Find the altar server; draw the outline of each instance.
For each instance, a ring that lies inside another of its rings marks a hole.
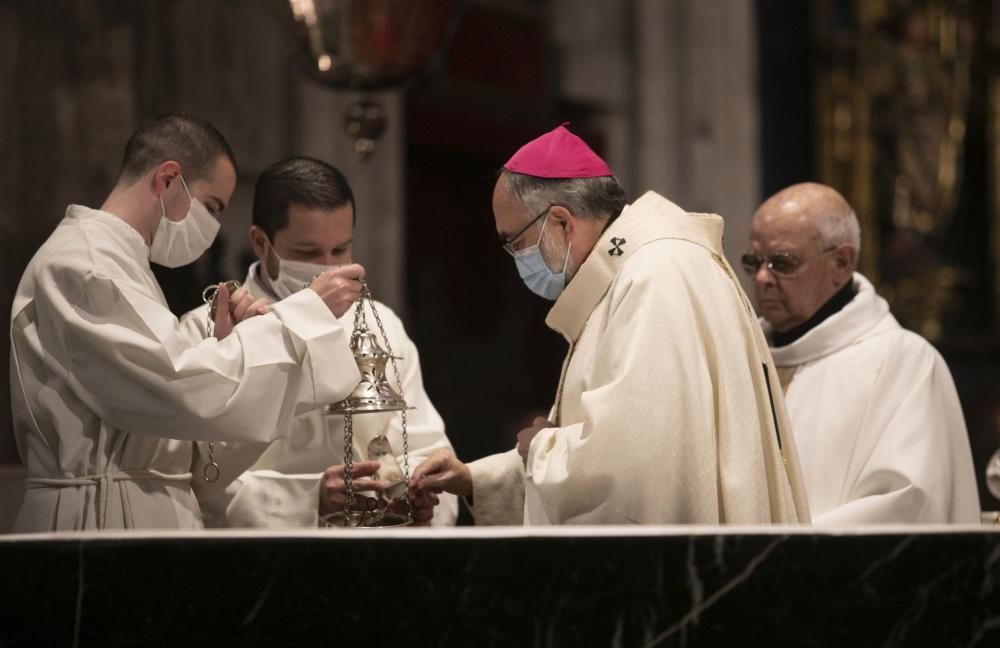
[[[855,270],[861,243],[860,225],[851,207],[836,190],[813,182],[788,187],[768,199],[753,216],[750,251],[742,259],[743,268],[754,280],[761,321],[785,391],[814,523],[818,525],[869,523],[978,523],[979,503],[970,446],[962,411],[950,372],[941,355],[922,337],[901,327],[867,278]]]
[[[293,416],[345,397],[360,379],[342,324],[337,320],[359,296],[363,267],[352,265],[322,273],[306,290],[268,308],[239,291],[231,297],[222,288],[214,338],[193,340],[180,329],[151,271],[150,261],[172,267],[193,262],[211,245],[236,182],[235,161],[229,146],[214,127],[196,118],[168,114],[143,125],[129,139],[118,181],[99,210],[70,204],[65,217],[30,262],[18,286],[11,315],[11,386],[16,440],[26,471],[26,495],[15,525],[16,532],[105,528],[200,528],[203,522],[192,486],[217,477],[212,457],[199,464],[193,441],[220,442],[229,440],[266,443],[288,432]]]
[[[353,261],[353,243],[356,214],[353,193],[345,177],[331,165],[309,157],[293,157],[268,166],[257,179],[249,235],[251,247],[258,260],[249,267],[244,285],[253,298],[278,303],[295,295],[316,275]],[[344,417],[315,410],[295,418],[291,435],[274,441],[260,458],[216,497],[203,501],[207,524],[221,526],[285,527],[316,526],[320,515],[342,510],[345,495],[344,462]],[[417,347],[409,337],[401,320],[387,305],[374,302],[401,374],[403,391],[408,404],[415,408],[407,413],[408,456],[404,459],[401,420],[399,412],[359,414],[353,417],[354,488],[379,490],[386,485],[370,480],[380,464],[368,460],[368,444],[381,433],[387,438],[401,468],[407,460],[410,471],[435,449],[451,448],[442,420],[424,389]],[[457,516],[457,498],[446,494],[435,508],[435,497],[419,498],[413,512],[417,524],[453,525]],[[207,305],[182,318],[182,326],[194,328],[199,336],[206,337]],[[364,310],[369,327],[380,336],[372,310],[366,305]],[[356,307],[344,314],[342,325],[351,330]]]
[[[417,469],[412,484],[425,490],[443,489],[470,497],[477,524],[799,523],[809,521],[794,446],[770,356],[750,304],[722,253],[723,221],[717,215],[689,213],[652,191],[630,204],[610,168],[578,137],[562,126],[523,146],[504,166],[493,192],[494,222],[504,250],[510,254],[527,288],[555,303],[545,322],[570,345],[549,419],[520,432],[517,449],[465,465],[446,452],[435,454]]]

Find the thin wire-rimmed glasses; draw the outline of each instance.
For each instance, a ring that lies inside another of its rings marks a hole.
[[[813,259],[823,254],[835,250],[837,246],[832,246],[804,259],[800,259],[794,255],[786,252],[778,252],[774,254],[765,256],[751,252],[745,253],[741,258],[741,265],[748,276],[752,277],[756,275],[762,265],[766,266],[770,272],[776,276],[788,278],[794,276],[801,266]]]
[[[515,256],[517,251],[513,246],[514,242],[519,238],[533,225],[541,218],[547,215],[552,206],[550,204],[546,209],[533,218],[531,221],[515,234],[508,239],[505,240],[501,239],[500,244],[505,251],[512,256]]]

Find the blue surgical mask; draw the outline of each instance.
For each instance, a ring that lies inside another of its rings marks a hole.
[[[539,246],[542,239],[547,221],[546,217],[537,243],[530,247],[519,250],[514,253],[515,262],[520,276],[527,287],[536,294],[546,299],[554,301],[560,296],[565,287],[565,273],[569,258],[570,246],[568,246],[562,272],[554,273],[546,264]]]

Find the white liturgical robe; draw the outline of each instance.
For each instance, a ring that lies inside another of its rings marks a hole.
[[[16,532],[95,528],[201,528],[203,519],[191,484],[202,479],[192,441],[236,441],[267,442],[288,433],[293,416],[347,396],[360,379],[344,330],[315,292],[307,290],[275,306],[272,313],[242,321],[227,338],[196,341],[185,335],[169,308],[149,266],[149,249],[140,234],[122,220],[108,213],[74,205],[28,264],[13,302],[11,329],[11,386],[16,440],[26,471],[26,495],[15,525]]]
[[[690,214],[651,191],[627,208],[606,230],[548,315],[547,323],[570,343],[552,418],[557,427],[541,429],[530,445],[524,470],[516,450],[472,462],[474,514],[478,523],[526,524],[712,524],[801,523],[809,520],[794,443],[773,365],[751,305],[722,253],[723,220],[716,215]]]
[[[960,404],[949,370],[940,354],[923,338],[902,328],[890,313],[888,305],[863,275],[854,273],[855,297],[841,309],[789,345],[771,349],[786,387],[786,400],[797,442],[808,499],[816,526],[861,523],[978,523],[979,502],[969,441]],[[761,319],[766,336],[771,339],[773,328]]]
[[[344,418],[340,415],[327,415],[320,408],[295,418],[289,435],[273,442],[252,466],[227,486],[224,493],[202,499],[202,509],[208,526],[273,527],[317,526],[320,476],[326,468],[344,462]],[[428,397],[423,385],[417,348],[407,334],[401,321],[392,310],[383,304],[374,302],[400,369],[405,400],[414,409],[407,412],[407,434],[409,441],[409,471],[435,450],[452,447],[444,432],[444,423]],[[397,412],[358,414],[353,417],[353,456],[356,461],[367,459],[368,442],[380,433],[385,435],[396,453],[399,466],[403,468],[401,415]],[[435,509],[432,526],[454,525],[457,515],[457,497],[446,493],[439,495],[441,502]],[[278,298],[259,278],[260,262],[255,262],[250,268],[244,284],[255,298],[267,298],[277,302]],[[202,306],[182,318],[182,326],[202,337],[206,336],[207,306]],[[356,305],[340,319],[347,330],[353,326]],[[370,328],[378,334],[376,321],[366,305],[366,319]],[[389,380],[394,382],[394,374],[389,367]]]

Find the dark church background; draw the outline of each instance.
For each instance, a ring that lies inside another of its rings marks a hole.
[[[227,136],[237,155],[240,180],[218,242],[207,257],[186,269],[158,272],[171,306],[179,314],[198,304],[203,285],[225,278],[242,278],[248,256],[246,237],[254,179],[268,163],[293,154],[315,155],[343,169],[357,194],[358,226],[355,258],[367,266],[374,295],[400,313],[419,349],[428,393],[439,409],[459,456],[469,459],[512,448],[516,431],[534,415],[547,413],[566,343],[543,325],[548,305],[524,289],[510,260],[497,246],[490,201],[496,171],[519,145],[566,120],[610,161],[632,198],[654,188],[692,211],[715,211],[727,219],[726,253],[733,264],[746,246],[750,217],[760,200],[789,183],[812,179],[833,184],[855,205],[864,228],[862,269],[891,301],[897,318],[935,343],[954,373],[969,428],[984,510],[1000,507],[983,487],[984,464],[1000,444],[1000,338],[998,334],[998,166],[1000,2],[849,0],[706,2],[699,0],[484,0],[411,2],[406,24],[423,21],[434,36],[421,69],[399,78],[339,88],[309,72],[303,27],[287,0],[67,0],[0,3],[0,144],[0,311],[8,313],[18,279],[33,252],[57,224],[69,202],[98,206],[113,185],[126,137],[143,119],[175,109],[205,116]],[[19,481],[6,374],[0,382],[0,457],[6,484]],[[380,132],[371,149],[347,133],[352,114],[356,125]],[[15,490],[5,485],[1,509],[16,510]]]

